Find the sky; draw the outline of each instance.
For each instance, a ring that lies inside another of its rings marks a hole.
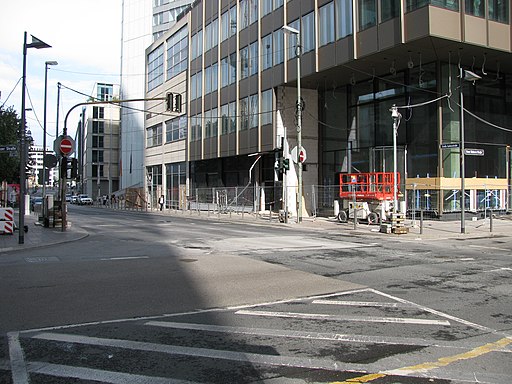
[[[27,48],[26,107],[34,110],[26,112],[27,129],[31,131],[35,146],[43,146],[43,131],[45,68],[45,61],[57,61],[58,65],[48,67],[47,127],[47,147],[52,148],[56,133],[57,103],[57,83],[91,96],[96,83],[120,84],[121,28],[122,0],[3,0],[0,16],[0,103],[4,108],[13,107],[21,118],[21,86],[24,32],[27,31],[27,44],[31,43],[31,34],[53,47],[45,49]],[[59,135],[62,134],[65,116],[75,104],[87,101],[87,97],[61,87],[59,115]],[[68,134],[74,138],[80,117],[81,106],[71,112],[67,121]]]

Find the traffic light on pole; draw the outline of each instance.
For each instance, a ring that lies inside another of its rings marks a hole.
[[[73,158],[71,160],[71,167],[70,178],[72,179],[76,179],[78,175],[78,160],[79,159]]]
[[[284,158],[283,161],[283,171],[285,172],[290,169],[289,159],[288,158]]]
[[[173,97],[174,97],[173,93],[169,92],[166,95],[166,110],[168,111],[172,111],[173,109]]]
[[[182,95],[178,93],[167,92],[166,97],[166,110],[168,111],[180,113],[182,112]]]

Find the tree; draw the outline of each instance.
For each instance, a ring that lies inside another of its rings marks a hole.
[[[0,105],[0,145],[18,145],[18,131],[20,124],[20,120],[12,107],[5,109]],[[16,157],[10,157],[9,152],[2,152],[0,155],[0,181],[6,180],[9,183],[19,183],[19,166],[20,162],[19,153],[16,153]]]

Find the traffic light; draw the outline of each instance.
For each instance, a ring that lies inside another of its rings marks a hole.
[[[78,159],[74,158],[71,158],[71,167],[70,178],[72,179],[76,179],[78,175]]]
[[[283,159],[283,168],[284,172],[285,172],[290,169],[289,159],[288,158],[284,158],[286,159]]]
[[[166,110],[168,111],[172,111],[173,107],[173,100],[174,96],[173,93],[169,92],[166,95]]]
[[[168,111],[180,113],[182,112],[182,95],[178,93],[167,92],[166,97],[166,110]]]

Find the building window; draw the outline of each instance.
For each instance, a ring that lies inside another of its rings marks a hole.
[[[166,164],[166,180],[167,194],[166,199],[168,203],[168,208],[178,208],[180,200],[180,185],[186,185],[186,168],[187,166],[185,162]]]
[[[272,34],[271,34],[264,36],[261,40],[262,63],[262,70],[264,70],[272,67],[273,63],[272,61],[273,57],[272,50]]]
[[[241,79],[244,79],[248,77],[249,73],[249,50],[248,45],[240,50],[240,75]]]
[[[225,57],[221,59],[221,87],[225,87],[230,84],[229,83],[229,62],[228,57]]]
[[[335,41],[335,37],[334,2],[330,2],[319,9],[319,31],[320,47]]]
[[[162,124],[157,124],[157,125],[150,127],[146,129],[146,147],[149,148],[157,146],[162,145]]]
[[[383,22],[400,16],[400,4],[401,0],[380,0],[381,12],[381,22]]]
[[[92,124],[92,128],[93,134],[103,134],[104,132],[104,121],[93,121]]]
[[[93,136],[92,139],[92,147],[95,148],[103,148],[104,146],[104,137],[102,136]]]
[[[230,67],[229,72],[230,80],[230,84],[232,84],[236,83],[237,73],[237,55],[236,53],[232,53],[231,55],[230,53],[229,61]]]
[[[198,114],[198,115],[192,117],[191,120],[191,127],[190,140],[191,142],[196,141],[198,141],[202,139],[202,124],[203,120],[202,118],[202,114]]]
[[[248,128],[249,120],[249,108],[248,104],[249,98],[242,98],[244,99],[240,99],[239,106],[240,104],[240,131],[249,129]]]
[[[202,55],[203,45],[203,35],[202,30],[199,30],[196,34],[192,35],[191,40],[191,58],[192,60]]]
[[[205,68],[205,86],[204,93],[207,94],[211,93],[212,75],[212,68],[213,67],[209,66]]]
[[[229,127],[229,132],[231,133],[236,132],[236,126],[237,122],[236,119],[237,115],[237,111],[236,106],[237,108],[236,102],[232,101],[234,102],[229,103],[229,114],[228,114],[230,122]]]
[[[274,61],[273,64],[276,65],[283,63],[284,59],[284,35],[283,31],[280,29],[273,32],[273,57]]]
[[[336,38],[341,39],[353,33],[353,17],[352,0],[336,0]]]
[[[258,73],[258,63],[259,59],[258,50],[258,43],[257,41],[250,44],[249,49],[249,77]]]
[[[187,28],[182,28],[176,33],[167,40],[167,81],[187,69],[188,61],[188,33]]]
[[[230,16],[229,11],[227,11],[221,14],[221,42],[225,41],[230,35]]]
[[[272,12],[273,5],[273,1],[271,0],[261,0],[262,4],[262,17]]]
[[[412,11],[427,5],[431,5],[452,10],[457,11],[459,10],[459,0],[407,0],[407,11]]]
[[[159,85],[163,84],[164,78],[164,48],[163,44],[156,49],[148,55],[148,71],[147,69],[148,77],[148,92],[154,89]]]
[[[236,34],[237,30],[237,15],[236,6],[233,6],[230,10],[230,36],[234,36]]]
[[[202,96],[202,73],[201,71],[191,76],[190,93],[190,100],[194,100]]]
[[[315,28],[315,18],[314,12],[312,12],[302,17],[302,27],[301,31],[302,47],[302,53],[308,52],[314,50],[315,46],[316,37]]]
[[[249,8],[250,24],[252,24],[258,21],[259,16],[258,7],[258,0],[249,0]]]
[[[205,51],[207,51],[217,46],[218,44],[218,19],[215,19],[205,27]]]
[[[225,104],[221,106],[221,135],[225,135],[228,134],[229,130],[229,121],[230,123],[229,114],[229,104]]]
[[[274,0],[274,10],[279,8],[283,6],[284,4],[284,0]]]
[[[489,19],[495,21],[503,23],[509,23],[509,0],[489,0],[488,4],[489,10]]]
[[[256,94],[249,96],[249,109],[248,124],[249,128],[256,128],[258,127],[259,119],[259,114],[258,95]]]
[[[98,83],[97,88],[97,99],[104,101],[108,101],[112,100],[113,94],[113,85],[109,84],[104,84]]]
[[[211,88],[212,92],[214,92],[218,90],[218,63],[216,62],[210,67],[212,68],[211,81]]]
[[[249,25],[249,15],[248,0],[240,0],[239,4],[240,14],[239,20],[240,22],[240,29],[243,30],[243,29],[248,27]]]
[[[187,135],[187,117],[185,115],[166,121],[166,143],[172,142],[184,139],[186,139]]]
[[[95,163],[100,163],[104,162],[104,151],[98,150],[92,150],[92,162]]]
[[[104,107],[93,107],[93,118],[98,119],[104,119]]]
[[[363,30],[375,26],[377,22],[377,7],[376,0],[359,0],[359,30]]]
[[[297,47],[297,39],[298,35],[294,33],[289,33],[284,35],[287,36],[287,58],[288,60],[292,59],[296,57]],[[300,20],[296,20],[288,24],[291,28],[295,29],[300,31]],[[300,33],[301,37],[301,41],[302,39],[302,33]]]
[[[93,178],[103,177],[104,175],[104,169],[103,165],[99,165],[93,164],[91,168]]]
[[[263,92],[262,91],[261,98],[261,125],[264,126],[262,125],[272,124],[273,118],[273,110],[272,105],[273,101],[272,94],[272,90],[270,89]]]
[[[485,4],[483,0],[465,0],[465,10],[466,14],[472,15],[478,17],[485,17]]]

